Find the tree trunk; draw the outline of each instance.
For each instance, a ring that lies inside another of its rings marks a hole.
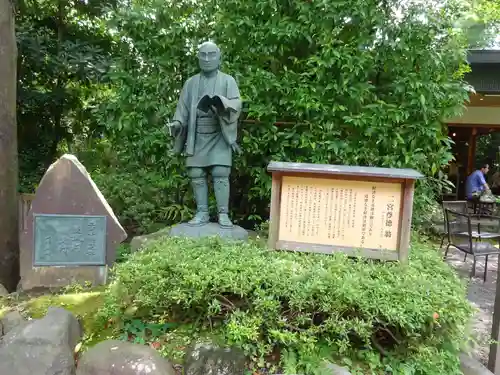
[[[18,178],[17,139],[16,110],[16,71],[17,49],[15,36],[13,7],[10,0],[0,0],[0,282],[10,291],[15,289],[19,278],[18,205],[18,195],[17,190]]]

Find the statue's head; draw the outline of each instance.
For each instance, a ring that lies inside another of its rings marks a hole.
[[[221,52],[219,48],[215,43],[211,42],[205,42],[199,46],[198,55],[199,61],[199,65],[202,71],[206,73],[212,72],[218,69],[220,65],[221,57]]]

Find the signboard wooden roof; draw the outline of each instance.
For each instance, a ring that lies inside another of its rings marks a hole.
[[[331,175],[356,176],[360,176],[382,178],[405,179],[416,180],[424,177],[422,174],[412,169],[384,168],[376,167],[354,166],[335,165],[325,164],[300,163],[271,161],[268,167],[268,172],[309,173],[315,173]]]

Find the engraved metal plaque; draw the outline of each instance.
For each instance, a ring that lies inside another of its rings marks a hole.
[[[34,214],[34,257],[33,262],[34,266],[75,266],[92,265],[101,266],[106,264],[106,216],[74,215]]]

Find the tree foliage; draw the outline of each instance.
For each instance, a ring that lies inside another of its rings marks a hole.
[[[105,9],[114,5],[114,0],[85,2],[70,0],[23,0],[18,3],[16,15],[17,24],[18,62],[18,110],[19,134],[21,161],[22,189],[32,192],[47,166],[51,164],[57,156],[59,147],[63,144],[70,145],[78,138],[98,131],[99,127],[90,111],[97,95],[97,91],[108,66],[108,59],[112,46],[103,18]]]
[[[466,33],[469,45],[474,48],[498,48],[500,45],[500,41],[499,37],[500,33],[500,2],[493,0],[469,0],[469,11],[465,13],[464,17],[458,22],[457,26],[464,29]]]
[[[165,238],[151,244],[146,250],[136,253],[115,269],[115,282],[108,290],[106,303],[100,314],[103,322],[112,322],[117,334],[127,329],[127,322],[139,320],[145,323],[192,324],[199,331],[207,331],[210,336],[221,335],[224,341],[242,348],[253,362],[253,373],[318,374],[319,362],[325,358],[345,365],[355,374],[402,374],[423,375],[460,374],[458,354],[472,310],[465,297],[465,290],[457,275],[440,258],[439,254],[426,243],[413,241],[410,266],[405,267],[393,262],[384,263],[360,259],[350,259],[340,252],[331,256],[285,252],[271,252],[253,243],[224,243],[217,238],[197,240],[176,238]],[[263,367],[272,368],[269,372],[261,371]],[[160,343],[163,337],[155,337]]]
[[[182,83],[196,71],[195,47],[202,41],[210,38],[219,43],[223,51],[223,70],[235,76],[248,107],[247,119],[240,125],[240,141],[245,153],[236,158],[232,176],[232,207],[237,220],[247,223],[265,218],[268,212],[271,181],[265,170],[269,160],[414,168],[430,177],[418,187],[417,210],[425,206],[438,186],[437,171],[450,160],[449,143],[443,120],[457,114],[468,96],[460,74],[465,63],[465,38],[452,27],[464,12],[459,2],[447,1],[438,6],[394,1],[355,0],[330,2],[266,0],[243,1],[239,0],[194,2],[189,0],[160,2],[153,0],[132,1],[110,16],[110,26],[115,32],[120,52],[114,56],[108,95],[95,114],[107,128],[108,147],[116,153],[95,176],[116,206],[123,208],[126,218],[140,222],[177,220],[190,211],[191,199],[183,163],[169,152],[170,141],[162,128],[173,111]],[[120,175],[119,184],[112,174]],[[275,122],[286,123],[278,127]]]

